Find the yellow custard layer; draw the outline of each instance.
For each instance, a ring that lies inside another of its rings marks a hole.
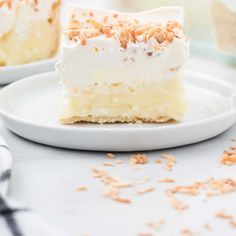
[[[86,121],[102,123],[125,122],[135,122],[139,121],[150,122],[162,122],[173,119],[179,121],[187,113],[187,104],[182,81],[178,78],[172,78],[168,80],[158,80],[150,82],[147,84],[140,83],[129,87],[121,83],[111,84],[95,84],[84,89],[74,88],[66,92],[67,95],[63,96],[60,104],[59,117],[62,123],[74,123],[80,121]],[[68,96],[68,92],[72,95]]]
[[[55,13],[53,18],[49,20],[32,22],[29,29],[27,29],[27,33],[24,35],[17,31],[16,27],[2,37],[0,37],[0,66],[7,66],[12,65],[23,64],[41,60],[51,58],[57,53],[59,45],[60,40],[59,9],[55,9]]]

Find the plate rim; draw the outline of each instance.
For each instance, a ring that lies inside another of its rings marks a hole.
[[[59,59],[58,55],[55,56],[51,58],[40,60],[28,63],[22,64],[17,65],[5,66],[0,67],[0,87],[5,86],[18,81],[18,80],[22,80],[31,76],[36,75],[39,73],[51,72],[54,71],[56,63],[60,60]]]
[[[94,126],[87,127],[85,122],[85,127],[77,127],[70,125],[60,125],[62,126],[46,125],[26,120],[10,113],[6,111],[0,106],[0,115],[3,117],[8,118],[24,125],[28,125],[46,129],[55,130],[74,132],[80,131],[81,132],[107,132],[105,131],[120,133],[118,132],[123,132],[128,130],[130,132],[138,132],[143,131],[145,132],[159,130],[157,131],[169,130],[173,129],[174,130],[188,128],[194,126],[201,126],[208,123],[210,122],[208,121],[215,122],[224,118],[231,117],[234,113],[235,117],[234,124],[236,121],[236,105],[235,103],[231,110],[225,112],[221,114],[214,115],[214,116],[195,121],[191,121],[186,123],[178,123],[173,125],[165,126],[160,126],[144,127],[149,124],[144,124],[144,126],[134,127],[131,123],[129,128],[127,123],[125,127],[121,127],[122,123],[120,127],[112,127],[112,125],[106,128],[106,124],[101,124],[100,123],[101,127],[92,127]],[[38,77],[42,77],[51,76],[55,76],[58,72],[52,71],[53,72],[48,72],[36,74],[17,81],[7,86],[0,90],[0,99],[8,89],[12,89],[12,87],[16,87],[20,83],[26,83],[36,79]],[[216,82],[221,85],[229,88],[233,92],[234,90],[233,96],[236,96],[236,89],[233,89],[233,84],[231,87],[231,83],[227,81],[224,81],[218,77],[212,76],[207,74],[192,70],[186,70],[185,74],[196,74],[209,80]]]
[[[48,63],[55,62],[59,59],[58,58],[56,55],[56,57],[40,60],[32,62],[22,64],[7,66],[0,67],[0,73],[7,72],[11,70],[15,70],[26,69],[30,66],[32,67],[39,66],[39,65],[42,66]],[[22,79],[22,80],[31,77],[31,76],[27,77]],[[41,74],[43,74],[42,72]],[[38,75],[37,73],[36,75]],[[34,76],[33,74],[32,76]]]

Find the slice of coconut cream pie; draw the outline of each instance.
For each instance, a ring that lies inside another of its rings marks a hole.
[[[22,64],[45,59],[52,57],[56,54],[59,45],[60,37],[60,21],[59,17],[60,5],[60,0],[0,0],[0,66],[4,66]]]
[[[76,5],[71,5],[69,12],[69,21],[64,33],[65,37],[62,49],[62,57],[57,67],[60,77],[62,91],[59,112],[59,118],[61,122],[67,124],[79,122],[109,123],[120,122],[165,122],[171,120],[180,121],[186,113],[187,105],[182,78],[182,68],[189,57],[189,41],[182,31],[183,12],[181,8],[173,7],[169,8],[165,7],[142,13],[123,13],[91,9]]]

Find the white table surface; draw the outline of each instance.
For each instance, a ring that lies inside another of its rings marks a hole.
[[[187,184],[197,180],[205,180],[212,177],[225,178],[236,178],[236,166],[222,168],[219,164],[219,158],[223,150],[233,143],[229,139],[236,136],[236,126],[216,138],[197,144],[170,150],[151,152],[147,153],[152,163],[142,166],[140,171],[133,170],[128,164],[129,154],[117,154],[118,158],[124,160],[125,164],[115,167],[103,167],[102,163],[107,160],[104,153],[87,152],[58,149],[33,143],[15,135],[6,129],[0,120],[0,134],[8,141],[13,157],[13,173],[9,196],[30,206],[51,222],[72,236],[79,236],[86,232],[90,235],[109,236],[130,236],[142,233],[153,233],[153,235],[179,235],[181,229],[188,228],[199,233],[196,235],[235,236],[236,232],[226,221],[217,219],[213,214],[222,209],[226,209],[228,213],[236,215],[236,194],[230,194],[226,196],[213,198],[204,203],[204,196],[194,197],[179,197],[190,204],[190,209],[181,214],[173,210],[169,205],[164,192],[169,185],[158,184],[156,180],[169,177],[175,178],[179,184]],[[103,185],[97,180],[92,178],[91,169],[94,166],[110,171],[125,179],[137,180],[148,175],[153,181],[142,186],[155,186],[156,191],[139,197],[131,190],[126,190],[124,196],[130,197],[133,201],[131,205],[123,205],[102,197]],[[236,86],[236,69],[228,66],[204,59],[192,58],[187,68],[189,68],[220,77],[231,82]],[[159,153],[171,153],[177,157],[177,163],[172,173],[164,170],[154,162]],[[161,230],[156,232],[148,228],[145,223],[159,220],[164,219],[166,223]],[[88,187],[88,192],[76,192],[75,188],[83,184]],[[208,222],[212,225],[213,231],[211,232],[203,229],[202,225]]]

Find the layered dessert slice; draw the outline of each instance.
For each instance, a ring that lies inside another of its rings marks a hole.
[[[69,21],[64,33],[64,41],[62,47],[62,57],[57,66],[61,84],[61,98],[59,110],[59,118],[62,123],[68,124],[80,122],[108,123],[121,122],[129,123],[138,122],[165,122],[171,120],[180,121],[187,112],[187,103],[182,78],[182,69],[189,56],[189,41],[182,31],[183,12],[181,8],[161,8],[141,13],[123,13],[111,11],[96,10],[75,5],[71,5],[69,12]]]
[[[218,47],[223,50],[230,53],[236,54],[236,4],[235,0],[212,0],[212,12],[213,22],[215,30],[216,40]]]
[[[0,0],[0,66],[5,66],[21,64],[37,61],[53,57],[57,52],[60,39],[60,21],[59,17],[60,5],[60,0],[29,0],[25,1],[21,0]]]

